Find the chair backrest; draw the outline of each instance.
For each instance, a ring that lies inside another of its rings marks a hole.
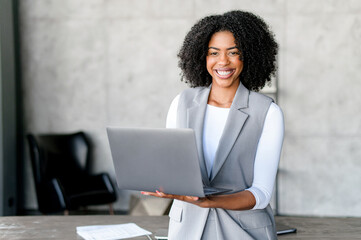
[[[83,132],[78,132],[71,134],[52,134],[34,135],[30,134],[27,136],[30,148],[30,152],[35,182],[39,183],[45,180],[49,180],[53,178],[61,178],[65,177],[78,176],[86,173],[89,156],[89,150],[90,146],[88,140]]]

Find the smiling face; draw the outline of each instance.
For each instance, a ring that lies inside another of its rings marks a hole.
[[[237,88],[239,84],[239,77],[242,71],[243,67],[243,61],[240,60],[241,53],[237,47],[235,41],[235,39],[232,33],[228,31],[222,31],[214,33],[209,42],[208,47],[208,53],[206,59],[207,70],[212,77],[212,85],[216,87],[229,88]]]

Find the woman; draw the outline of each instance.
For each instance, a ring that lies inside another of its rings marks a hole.
[[[179,65],[187,82],[192,88],[185,90],[173,100],[167,117],[167,127],[193,128],[195,130],[203,181],[206,186],[233,190],[226,194],[208,196],[204,198],[166,194],[158,191],[156,193],[142,192],[146,195],[174,199],[170,214],[169,239],[277,239],[272,209],[269,205],[278,165],[283,139],[283,116],[279,107],[269,98],[257,92],[269,81],[276,68],[277,44],[264,21],[251,13],[239,11],[232,11],[221,15],[208,16],[196,23],[187,35],[179,54]]]

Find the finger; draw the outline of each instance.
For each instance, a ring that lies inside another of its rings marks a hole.
[[[140,193],[143,195],[156,196],[157,196],[159,195],[153,192],[149,192],[143,191]]]
[[[165,198],[174,199],[182,200],[182,197],[185,197],[183,196],[171,194],[167,194],[163,192],[161,192],[157,190],[156,193],[157,193],[159,197]]]
[[[155,193],[151,193],[150,195],[155,196],[162,198],[176,199],[179,200],[189,202],[194,202],[200,200],[200,198],[195,196],[188,196],[180,195],[168,194],[161,192],[157,190],[156,191]]]
[[[165,194],[157,190],[156,191],[157,195],[160,197],[164,197]]]
[[[199,197],[193,196],[185,196],[185,198],[189,201],[198,201],[199,199]]]
[[[159,197],[165,198],[169,198],[174,199],[174,196],[176,195],[168,194],[164,193],[157,190],[156,189],[156,193],[157,193]]]

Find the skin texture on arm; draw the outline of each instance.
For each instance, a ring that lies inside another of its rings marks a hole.
[[[246,190],[240,192],[227,195],[213,195],[201,198],[200,197],[166,194],[158,191],[154,192],[140,192],[144,195],[155,196],[155,197],[164,198],[174,199],[183,201],[205,208],[221,208],[229,210],[248,210],[253,208],[256,204],[256,200],[252,193]]]

